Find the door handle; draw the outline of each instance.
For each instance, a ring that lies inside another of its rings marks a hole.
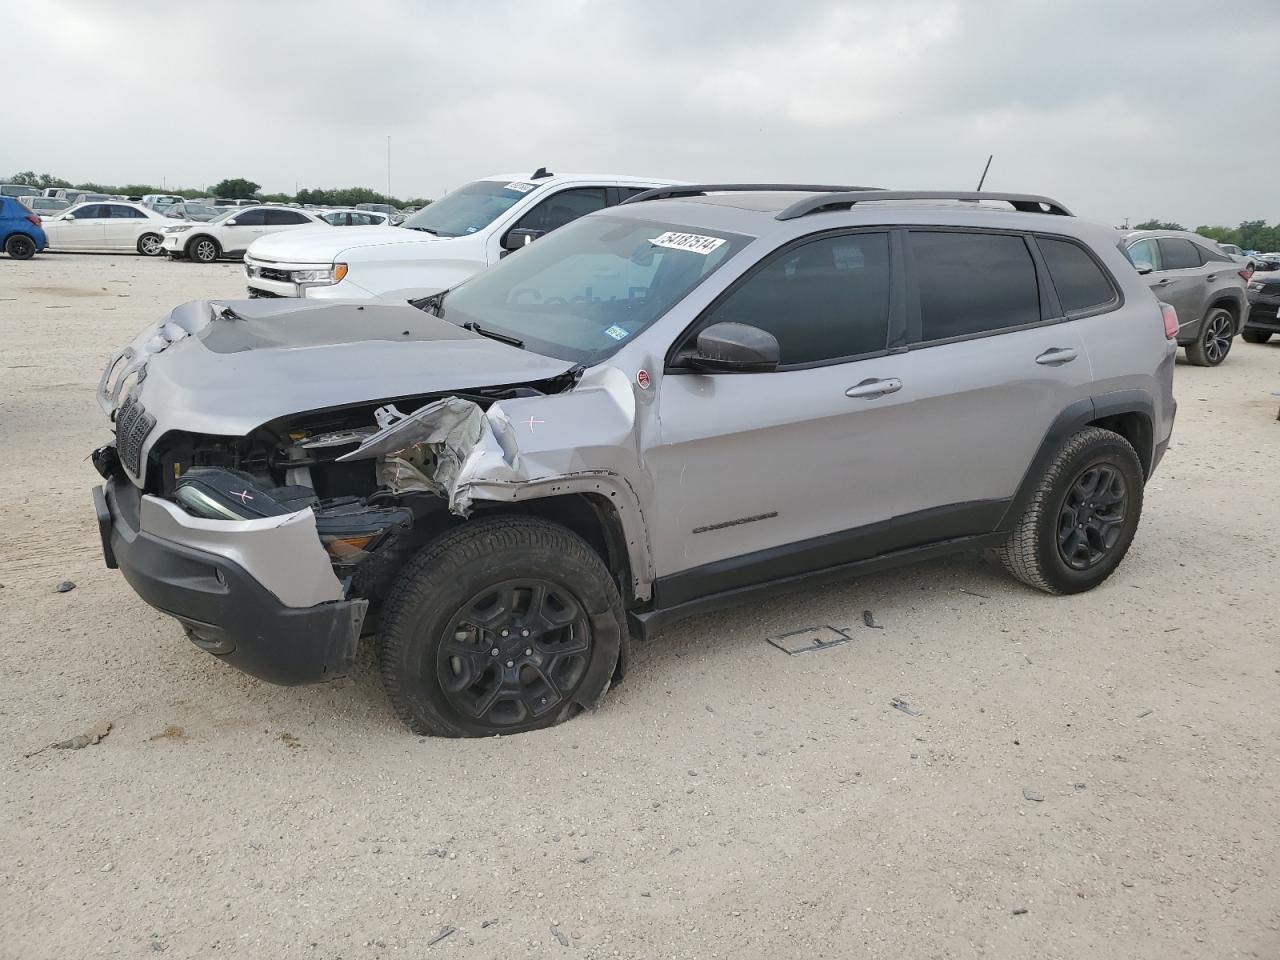
[[[1077,356],[1076,350],[1069,348],[1051,348],[1038,355],[1035,360],[1038,364],[1054,366],[1064,364],[1074,360]]]
[[[1173,281],[1169,278],[1164,278],[1157,281],[1157,286],[1166,286],[1168,285]]]
[[[1211,282],[1217,280],[1217,274],[1211,274],[1205,277],[1206,280]]]
[[[845,392],[846,397],[852,398],[871,399],[877,398],[900,390],[902,386],[902,381],[896,378],[881,379],[871,378],[863,381],[849,388]]]

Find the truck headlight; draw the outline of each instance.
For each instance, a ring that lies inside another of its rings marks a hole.
[[[332,284],[339,282],[346,276],[348,266],[344,263],[339,263],[330,268],[322,269],[293,271],[290,276],[294,282],[301,283]]]

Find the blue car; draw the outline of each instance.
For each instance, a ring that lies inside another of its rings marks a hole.
[[[0,245],[10,258],[20,260],[29,259],[47,246],[47,238],[38,215],[12,197],[4,196],[0,198]]]

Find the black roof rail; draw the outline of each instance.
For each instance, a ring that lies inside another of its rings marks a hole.
[[[697,196],[713,192],[799,192],[833,194],[879,189],[869,187],[791,184],[739,184],[699,184],[677,185],[653,189],[627,198],[619,205],[646,201]]]
[[[777,220],[788,220],[798,218],[809,214],[850,207],[858,203],[873,201],[924,200],[994,201],[1008,202],[1019,212],[1043,213],[1064,216],[1074,216],[1067,208],[1058,202],[1049,198],[1035,195],[966,191],[902,191],[862,190],[849,192],[839,192],[800,200],[786,208],[776,215]]]

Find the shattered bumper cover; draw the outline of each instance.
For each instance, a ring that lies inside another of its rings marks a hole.
[[[195,645],[247,673],[276,684],[293,685],[324,681],[347,673],[354,660],[368,601],[361,599],[345,600],[331,569],[328,582],[318,577],[309,595],[285,596],[294,603],[317,600],[309,605],[290,606],[248,569],[264,561],[277,566],[269,551],[277,547],[288,550],[287,535],[257,537],[268,545],[251,553],[220,545],[211,537],[198,547],[168,539],[142,527],[143,497],[137,488],[118,476],[93,491],[107,566],[117,566],[140,597],[154,608],[179,620]],[[256,532],[271,534],[262,521],[246,521]],[[190,529],[197,530],[211,522],[191,518]],[[315,549],[323,559],[323,551],[316,537]],[[283,592],[285,580],[272,585]]]

